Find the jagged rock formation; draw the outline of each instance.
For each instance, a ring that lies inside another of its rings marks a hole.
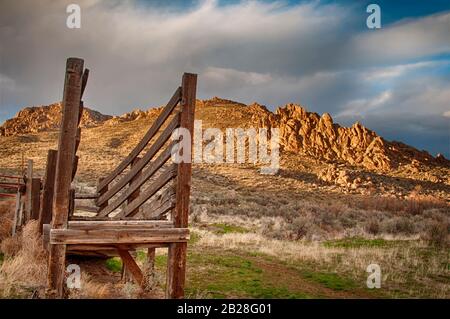
[[[427,152],[418,150],[399,142],[389,142],[357,122],[350,127],[342,127],[334,122],[328,112],[320,116],[316,113],[308,112],[301,106],[292,103],[277,109],[275,113],[272,113],[262,106],[255,103],[249,106],[254,112],[253,121],[260,127],[277,127],[280,131],[280,145],[287,151],[309,155],[321,161],[333,161],[340,160],[350,164],[376,170],[389,170],[399,166],[409,164],[413,161],[426,164],[441,164],[448,165],[449,161],[442,156],[436,159]]]
[[[158,115],[162,108],[151,108],[150,110],[144,111],[140,109],[136,109],[132,111],[119,116],[115,116],[110,119],[103,124],[108,125],[114,125],[119,123],[128,122],[151,117]]]
[[[47,106],[35,107],[27,107],[18,112],[15,117],[6,121],[0,128],[0,136],[9,136],[23,134],[35,133],[59,127],[61,119],[61,114],[62,104],[59,102]],[[101,124],[112,117],[90,109],[85,107],[81,119],[81,127],[91,127]]]

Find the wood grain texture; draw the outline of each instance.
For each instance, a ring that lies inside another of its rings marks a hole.
[[[40,203],[41,195],[40,197],[41,185],[41,179],[39,178],[32,178],[31,191],[31,212],[30,219],[37,220],[39,219]]]
[[[74,160],[75,160],[76,139],[78,127],[81,93],[81,79],[84,63],[83,59],[75,58],[68,58],[66,66],[66,70],[63,99],[63,110],[59,136],[55,183],[55,189],[53,201],[53,206],[52,229],[58,229],[65,228],[67,224],[69,211],[70,199],[69,195],[71,186]],[[47,296],[51,298],[62,298],[64,294],[63,285],[65,270],[66,245],[51,245],[50,249],[48,269],[48,287]]]
[[[163,228],[173,228],[173,222],[169,221],[143,220],[111,220],[109,221],[69,221],[68,226],[69,229],[89,230],[96,229],[107,229],[124,228],[122,229],[131,228],[138,228],[142,229],[146,228],[150,229]]]
[[[166,298],[183,298],[184,296],[186,257],[187,243],[176,243],[169,246],[167,271],[166,294]],[[191,183],[191,174],[192,172],[191,161],[188,163],[179,163],[176,183],[176,206],[173,212],[172,218],[176,227],[188,227],[189,204]],[[194,121],[194,117],[196,96],[197,74],[184,73],[182,80],[181,120],[180,126],[189,130],[191,137],[191,149],[192,151]]]
[[[47,156],[46,170],[45,173],[43,190],[42,195],[42,199],[39,216],[39,228],[42,233],[43,224],[48,224],[51,222],[53,209],[52,205],[53,203],[53,198],[55,181],[55,177],[57,157],[57,150],[49,150]]]
[[[123,262],[123,264],[126,268],[129,273],[131,273],[132,276],[135,281],[141,288],[145,289],[144,277],[141,270],[137,264],[136,263],[134,259],[130,254],[129,251],[122,249],[118,248],[117,250]]]
[[[52,245],[59,244],[126,244],[161,243],[165,243],[186,242],[189,238],[189,230],[186,228],[136,228],[128,229],[126,226],[121,228],[113,229],[93,229],[89,230],[75,229],[51,229],[50,234],[50,242]]]

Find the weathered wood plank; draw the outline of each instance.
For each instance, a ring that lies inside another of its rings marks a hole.
[[[125,159],[106,177],[99,183],[97,189],[99,192],[120,174],[124,169],[130,165],[134,158],[136,158],[149,142],[155,135],[177,105],[181,98],[181,87],[177,88],[177,89],[168,103],[164,108],[156,120],[150,128],[142,139]]]
[[[67,225],[70,201],[69,195],[72,179],[73,167],[75,155],[76,137],[78,124],[81,93],[81,78],[83,70],[84,60],[76,58],[68,58],[66,66],[66,70],[63,99],[63,111],[59,138],[56,171],[55,190],[53,202],[53,207],[52,228],[55,229],[65,228]],[[63,297],[63,283],[65,272],[66,245],[51,245],[50,249],[48,271],[48,286],[47,297]]]
[[[109,189],[109,185],[107,185],[101,189],[98,193],[100,194],[96,200],[96,204],[99,208],[99,212],[105,209],[108,205],[108,201],[105,201],[103,204],[99,205],[97,203],[98,198],[100,197],[104,195]],[[103,180],[105,178],[99,178],[98,183],[100,184]]]
[[[52,205],[53,203],[53,199],[55,180],[57,154],[57,150],[49,150],[47,155],[47,159],[45,175],[41,206],[39,216],[39,228],[42,234],[43,225],[51,223],[53,209]]]
[[[142,174],[142,171],[140,171],[132,178],[129,184],[130,189],[131,188],[135,188],[136,190],[128,196],[127,200],[127,204],[129,204],[140,195],[140,186],[138,186],[134,187],[137,181]],[[137,157],[132,161],[131,168],[133,168],[141,158],[140,157]],[[136,214],[139,212],[139,208],[137,208],[130,214]]]
[[[39,220],[40,202],[41,178],[32,178],[31,193],[31,213],[30,218],[34,220]]]
[[[99,216],[106,216],[116,209],[133,193],[140,187],[150,178],[154,175],[154,174],[171,156],[171,151],[173,147],[176,143],[176,141],[172,141],[168,146],[158,157],[156,160],[152,162],[146,170],[136,179],[132,185],[120,195],[119,195],[117,199],[107,207],[104,210],[100,211]],[[125,212],[121,212],[117,217],[121,217],[125,216]]]
[[[175,166],[177,165],[171,164],[156,180],[152,182],[148,188],[141,192],[140,196],[134,200],[131,204],[124,208],[120,215],[121,216],[127,216],[134,210],[139,207],[176,176],[177,171]]]
[[[126,228],[146,228],[150,229],[163,228],[173,228],[173,222],[169,221],[149,220],[113,220],[109,221],[68,221],[68,229],[80,229],[84,230],[97,229],[103,229]]]
[[[166,298],[183,298],[184,294],[186,255],[187,246],[185,242],[178,244],[171,244],[169,248],[167,272]],[[172,214],[172,219],[176,227],[188,227],[189,204],[192,168],[191,165],[192,159],[188,163],[183,162],[178,164],[178,170],[176,184],[176,206]],[[191,138],[191,155],[194,132],[194,117],[196,97],[197,74],[184,73],[182,80],[181,120],[180,127],[185,128],[190,132]]]
[[[72,180],[74,179],[78,168],[79,158],[76,154],[73,161],[72,178],[71,176]]]
[[[97,199],[99,197],[99,193],[88,194],[84,194],[76,193],[75,195],[75,199]]]
[[[15,205],[14,216],[12,226],[12,236],[15,236],[18,225],[20,211],[21,201],[21,194],[20,190],[18,190],[16,196],[16,201]]]
[[[29,220],[31,216],[32,204],[32,196],[31,192],[33,173],[33,160],[29,159],[27,163],[26,183],[25,202],[24,218],[23,222],[24,224]]]
[[[50,242],[52,245],[59,244],[123,244],[161,243],[186,242],[189,238],[189,232],[188,228],[155,228],[125,229],[95,229],[91,230],[71,229],[52,229],[50,232]]]
[[[147,153],[143,156],[141,160],[136,163],[135,166],[130,169],[130,171],[115,184],[104,194],[100,196],[96,202],[97,206],[99,206],[103,204],[118,192],[125,186],[135,177],[137,173],[141,171],[151,160],[163,146],[170,137],[174,129],[180,125],[180,114],[176,113],[170,122],[155,142],[150,148]],[[138,182],[143,180],[139,177],[135,185],[138,185]]]
[[[43,237],[42,235],[43,241],[43,247],[45,250],[49,250],[50,239],[50,235],[51,225],[49,224],[44,224],[42,227],[42,231]]]
[[[75,211],[83,211],[87,212],[96,213],[98,212],[98,207],[89,206],[81,205],[77,205],[76,203],[75,207]],[[73,214],[71,217],[72,220],[73,216]]]
[[[131,274],[136,282],[139,286],[144,289],[145,288],[144,277],[141,270],[133,258],[127,250],[122,250],[124,249],[117,248],[117,250],[123,262],[123,264],[126,268]]]
[[[174,200],[169,200],[162,203],[158,208],[154,209],[148,217],[150,219],[159,219],[163,218],[164,215],[170,211],[175,208],[176,203],[175,202],[175,198],[172,199]]]
[[[187,242],[181,243],[170,243],[168,251],[167,271],[166,284],[166,298],[171,299],[179,299],[184,297],[184,290],[186,267],[186,260]]]
[[[71,245],[67,245],[67,250],[70,251],[104,251],[104,250],[116,252],[117,245],[113,244],[106,245],[92,244],[73,244]],[[130,251],[142,248],[167,248],[169,244],[165,243],[161,243],[149,244],[142,243],[140,244],[120,244],[121,249],[125,249]]]
[[[82,99],[85,89],[86,88],[89,76],[89,69],[86,68],[83,73],[81,87],[81,92],[80,99]]]

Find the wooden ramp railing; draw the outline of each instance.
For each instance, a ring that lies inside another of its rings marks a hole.
[[[71,185],[77,169],[78,158],[76,154],[81,138],[79,126],[83,108],[82,98],[87,82],[89,71],[84,69],[83,60],[70,57],[67,61],[63,100],[63,113],[58,145],[58,150],[49,150],[48,155],[40,209],[37,217],[42,227],[49,251],[48,276],[48,296],[60,298],[64,296],[64,283],[66,254],[82,254],[86,252],[108,255],[114,254],[122,258],[124,266],[138,284],[145,288],[144,276],[130,253],[138,248],[148,249],[149,264],[154,265],[155,248],[168,248],[166,298],[183,298],[184,291],[187,241],[189,237],[188,222],[191,175],[191,162],[174,163],[171,159],[174,146],[181,141],[171,139],[174,130],[181,127],[187,129],[193,137],[194,113],[197,75],[184,73],[180,87],[175,92],[156,120],[130,154],[110,173],[99,180],[96,194],[77,194]],[[78,200],[94,199],[95,205],[90,207],[77,204]]]

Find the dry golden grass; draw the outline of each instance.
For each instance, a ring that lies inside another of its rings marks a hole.
[[[420,214],[429,209],[449,209],[449,204],[444,200],[431,195],[423,194],[416,191],[412,191],[409,196],[404,199],[401,199],[394,196],[367,196],[361,201],[357,203],[357,206],[362,209],[395,212],[402,212],[406,214],[412,214],[410,215]]]
[[[10,236],[12,227],[12,222],[14,210],[14,201],[0,201],[0,242],[4,239]]]
[[[45,287],[47,270],[46,253],[42,246],[42,241],[39,234],[37,221],[31,221],[26,224],[21,232],[16,235],[20,238],[20,248],[16,253],[11,256],[6,258],[0,268],[0,295],[4,297],[21,296],[32,291],[38,291],[40,295]]]
[[[114,293],[115,289],[113,284],[109,283],[100,283],[94,279],[88,274],[82,271],[81,276],[82,280],[80,289],[70,289],[68,295],[69,299],[87,299],[85,298],[94,299],[109,299],[118,297]]]

